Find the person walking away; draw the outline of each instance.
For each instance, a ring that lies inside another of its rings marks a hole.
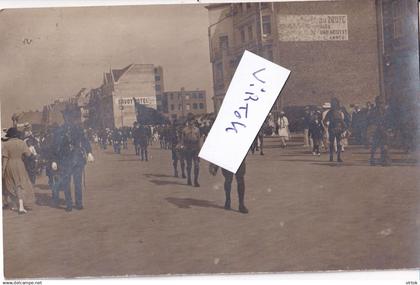
[[[290,140],[289,139],[289,132],[288,127],[289,123],[288,120],[283,111],[280,112],[280,116],[278,119],[278,124],[279,128],[278,133],[280,137],[281,143],[281,147],[284,148],[287,146],[286,141]]]
[[[64,124],[56,131],[54,139],[54,146],[52,168],[54,170],[58,170],[59,175],[58,180],[54,187],[53,194],[53,200],[54,206],[59,207],[59,191],[63,189],[66,203],[66,212],[72,211],[73,203],[70,186],[72,177],[75,191],[75,208],[79,210],[83,210],[82,195],[82,178],[85,168],[86,162],[93,162],[94,160],[90,143],[83,129],[77,123],[77,119],[80,118],[80,112],[77,107],[71,107],[67,106],[63,112]]]
[[[313,147],[312,150],[313,155],[317,155],[320,156],[320,146],[323,136],[324,128],[321,121],[322,116],[320,112],[315,112],[312,117],[309,124],[309,130],[308,130],[310,138],[311,138]]]
[[[6,195],[11,198],[12,208],[17,210],[19,214],[23,214],[27,213],[26,207],[33,205],[34,199],[34,192],[30,181],[22,157],[29,157],[33,155],[23,140],[19,139],[19,133],[16,127],[8,129],[6,136],[8,140],[2,142],[2,174]]]
[[[182,178],[186,178],[185,171],[185,159],[184,146],[182,146],[181,142],[181,138],[182,128],[180,131],[178,128],[176,120],[173,121],[172,127],[170,131],[171,148],[172,152],[172,157],[174,173],[174,177],[179,177],[178,170],[178,161],[180,162],[180,166],[181,170]]]
[[[112,133],[112,143],[114,151],[114,153],[120,154],[121,153],[121,149],[122,137],[121,132],[116,128],[115,128]]]
[[[339,100],[336,98],[332,98],[331,103],[331,108],[328,112],[323,120],[324,126],[327,125],[328,127],[329,149],[329,161],[333,162],[334,146],[335,141],[337,145],[337,162],[344,162],[341,158],[341,152],[342,150],[341,145],[341,141],[342,135],[346,129],[344,119],[344,115],[340,108]]]
[[[378,148],[380,149],[380,163],[384,166],[389,166],[391,162],[388,152],[389,137],[392,130],[392,121],[391,116],[389,110],[386,106],[384,100],[380,95],[375,98],[376,107],[372,108],[370,114],[368,118],[368,124],[372,131],[372,137],[370,153],[370,163],[372,166],[376,165],[375,155]]]
[[[231,209],[231,190],[234,174],[237,182],[237,188],[239,205],[238,209],[240,213],[246,214],[250,212],[245,205],[245,179],[244,179],[246,171],[246,163],[244,159],[240,166],[235,174],[227,170],[222,168],[222,173],[224,177],[225,204],[224,207],[227,211]],[[211,164],[209,169],[211,175],[215,176],[217,172],[218,166],[214,165],[215,164]]]
[[[198,182],[199,170],[199,159],[198,154],[201,147],[200,137],[200,133],[199,128],[195,126],[194,116],[191,112],[187,116],[187,125],[183,128],[181,138],[181,142],[184,147],[185,156],[187,164],[187,184],[192,186],[191,176],[192,164],[194,164],[194,187],[200,187]]]
[[[148,131],[146,127],[142,124],[140,122],[139,126],[138,135],[140,150],[140,155],[141,161],[148,161]]]

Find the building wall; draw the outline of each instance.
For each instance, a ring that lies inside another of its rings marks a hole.
[[[198,90],[192,91],[182,90],[180,91],[172,91],[164,92],[163,96],[164,96],[168,103],[168,109],[167,116],[171,119],[175,119],[184,118],[190,113],[196,115],[207,114],[206,96],[206,92],[203,90]]]
[[[255,3],[241,3],[228,6],[209,5],[210,25],[213,32],[209,34],[211,44],[210,48],[211,60],[213,68],[213,76],[215,100],[215,110],[218,110],[237,65],[244,50],[249,50],[290,69],[292,72],[278,101],[273,108],[278,111],[284,106],[296,105],[301,106],[312,104],[320,105],[335,96],[339,98],[343,104],[362,103],[373,100],[380,92],[379,62],[376,11],[375,0],[346,0],[340,1],[293,2]],[[309,30],[319,28],[314,20],[307,22],[300,20],[289,25],[289,36],[295,34],[295,38],[284,36],[284,26],[278,30],[279,25],[289,21],[299,15],[346,15],[346,35],[339,40],[323,35],[317,38],[304,38],[303,30]],[[217,42],[221,34],[228,34],[233,40],[229,42],[229,48],[226,53],[221,53],[217,58],[218,50]],[[216,15],[227,14],[229,10],[233,11],[232,16],[217,25]],[[268,29],[264,25],[268,17]]]
[[[398,0],[400,1],[383,0],[378,8],[382,24],[381,28],[383,32],[384,37],[380,45],[381,57],[383,69],[383,93],[388,102],[398,109],[404,110],[409,109],[417,103],[420,95],[419,72],[419,53],[418,30],[418,0]]]
[[[114,121],[115,127],[119,128],[123,126],[128,127],[132,126],[136,119],[136,112],[133,98],[135,98],[147,107],[155,109],[157,108],[156,100],[155,81],[155,70],[153,64],[135,64],[127,70],[118,80],[112,83],[113,85],[112,92]]]
[[[353,0],[349,1],[311,2],[275,3],[275,21],[279,22],[279,18],[290,15],[347,15],[348,40],[303,40],[287,41],[280,38],[277,30],[278,41],[274,56],[274,61],[291,70],[291,74],[281,94],[283,106],[296,105],[321,104],[330,100],[332,96],[338,97],[343,104],[362,103],[373,100],[380,92],[376,8],[374,0]]]
[[[160,66],[154,68],[155,74],[155,82],[156,100],[157,110],[159,111],[163,111],[164,107],[163,108],[164,103],[162,100],[162,95],[164,91],[164,79],[163,68]]]

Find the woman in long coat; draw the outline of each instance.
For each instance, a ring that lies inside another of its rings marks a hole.
[[[34,201],[34,194],[33,189],[23,162],[23,156],[31,156],[32,154],[24,141],[18,138],[18,130],[15,128],[10,128],[7,133],[8,140],[2,143],[2,158],[3,162],[2,167],[2,172],[4,181],[8,196],[11,197],[14,203],[18,202],[18,213],[21,214],[26,213],[25,205],[31,205]]]

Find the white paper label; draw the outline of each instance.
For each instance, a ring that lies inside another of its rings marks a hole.
[[[235,173],[241,164],[249,149],[252,143],[285,83],[290,73],[290,71],[278,65],[248,51],[245,51],[230,84],[216,119],[200,151],[199,156],[204,159],[225,169]]]

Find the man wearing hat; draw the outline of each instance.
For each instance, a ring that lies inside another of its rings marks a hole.
[[[194,187],[199,187],[198,179],[199,173],[199,158],[198,156],[201,145],[200,139],[201,137],[199,128],[195,124],[194,115],[190,112],[187,117],[186,127],[183,128],[181,136],[181,142],[184,149],[185,158],[187,163],[187,184],[192,186],[191,176],[192,164],[194,164]]]
[[[76,123],[80,118],[80,110],[75,106],[68,105],[63,112],[64,124],[59,127],[53,138],[53,155],[52,170],[58,170],[59,176],[58,180],[53,189],[53,202],[56,207],[59,203],[59,191],[63,189],[66,203],[66,211],[71,211],[73,207],[73,203],[70,186],[72,176],[75,190],[75,207],[80,210],[83,209],[82,196],[82,178],[86,162],[93,162],[94,160],[92,153],[92,149],[88,139],[82,128]]]

